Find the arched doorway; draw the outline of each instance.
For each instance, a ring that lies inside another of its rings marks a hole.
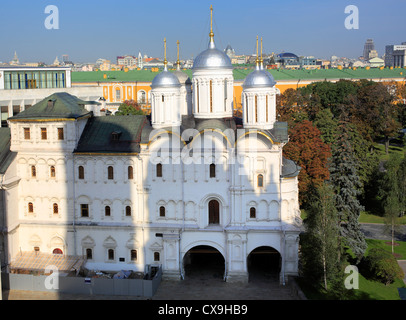
[[[183,259],[184,273],[185,279],[211,280],[216,281],[223,281],[225,270],[225,261],[223,256],[218,250],[213,247],[205,245],[199,245],[189,250],[185,255]]]
[[[275,249],[271,247],[267,246],[261,246],[251,251],[251,252],[248,256],[247,261],[249,277],[249,282],[279,281],[279,278],[281,270],[281,264],[282,262],[280,253]]]

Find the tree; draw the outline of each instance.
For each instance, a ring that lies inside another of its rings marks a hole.
[[[382,183],[381,195],[383,200],[385,217],[385,224],[390,231],[392,247],[392,254],[394,251],[394,235],[400,223],[399,217],[403,215],[406,209],[406,157],[402,159],[399,155],[395,154],[390,157],[389,162],[386,162],[385,167],[386,171]]]
[[[334,143],[337,130],[337,127],[338,123],[333,114],[329,108],[327,108],[322,110],[316,115],[314,123],[316,126],[320,131],[322,135],[323,142],[324,142],[330,146]]]
[[[362,257],[367,247],[364,236],[360,228],[358,219],[363,208],[357,198],[360,193],[360,189],[361,183],[357,171],[356,161],[350,141],[347,122],[341,121],[338,129],[338,133],[335,146],[333,148],[333,152],[330,165],[330,178],[335,190],[336,196],[336,207],[338,211],[338,222],[340,229],[340,234],[343,241],[342,245],[347,244],[352,250],[359,261]]]
[[[393,102],[393,97],[388,90],[386,86],[380,83],[368,83],[362,82],[356,98],[352,99],[349,107],[354,118],[354,123],[356,123],[359,129],[367,134],[374,140],[383,137],[384,139],[386,154],[389,154],[389,142],[391,138],[397,135],[400,128],[400,124],[397,120],[398,116],[397,114],[398,110],[397,106]]]
[[[137,102],[133,100],[126,100],[119,106],[118,111],[114,114],[119,116],[122,115],[142,115],[146,114],[141,110],[141,108]]]
[[[296,162],[302,169],[299,175],[299,199],[301,204],[306,204],[311,190],[321,186],[324,181],[329,179],[328,159],[331,155],[330,147],[322,141],[320,132],[308,119],[294,124],[289,133],[290,138],[288,143],[283,150],[286,157]]]
[[[338,256],[339,244],[338,239],[339,235],[339,231],[337,223],[337,211],[335,205],[335,196],[332,186],[325,182],[316,190],[307,213],[307,217],[304,221],[306,232],[301,245],[301,260],[303,272],[306,278],[310,279],[318,283],[323,283],[325,290],[328,291],[328,281],[337,277],[337,273],[340,269]]]
[[[396,279],[402,279],[404,276],[403,270],[401,269],[394,256],[388,252],[380,248],[372,248],[369,252],[365,262],[367,266],[368,270],[372,275],[372,277],[382,282],[386,285],[390,284]]]

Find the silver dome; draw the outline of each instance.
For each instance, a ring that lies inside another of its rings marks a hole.
[[[223,52],[215,48],[214,42],[211,41],[208,49],[199,54],[194,60],[193,69],[233,69],[230,58]]]
[[[175,70],[177,71],[173,71],[173,73],[178,79],[181,85],[182,84],[192,84],[192,83],[189,77],[186,73],[181,71],[182,70]]]
[[[273,77],[268,71],[257,68],[256,70],[252,72],[246,77],[244,82],[242,86],[245,88],[268,87],[273,87],[276,83]]]
[[[180,87],[180,83],[177,76],[170,72],[165,69],[164,70],[164,71],[157,75],[153,80],[151,86],[151,88],[155,88],[159,87],[161,88],[176,87]]]

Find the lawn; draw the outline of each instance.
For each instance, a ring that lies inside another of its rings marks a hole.
[[[362,223],[374,223],[383,224],[385,223],[384,218],[384,217],[368,213],[369,212],[361,212],[359,219],[359,222]],[[399,219],[399,223],[403,225],[406,225],[406,215]]]
[[[389,155],[386,154],[384,144],[378,143],[374,143],[374,148],[378,155],[380,161],[385,161],[389,160],[390,155],[394,154],[398,154],[402,156],[404,156],[406,151],[406,146],[404,142],[402,145],[402,141],[399,139],[392,139],[394,140],[392,141],[397,143],[392,143],[389,147]]]

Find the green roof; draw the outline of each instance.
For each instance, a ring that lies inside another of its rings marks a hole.
[[[309,80],[338,79],[355,79],[400,78],[406,78],[406,69],[395,68],[391,70],[390,68],[385,68],[381,70],[378,68],[371,68],[368,70],[364,68],[357,68],[356,70],[350,69],[331,69],[309,70],[302,69],[298,70],[278,69],[268,70],[273,76],[276,81],[285,80],[300,80],[298,79]],[[151,82],[159,72],[153,72],[149,70],[133,70],[128,72],[120,71],[104,71],[82,72],[72,72],[72,83],[89,82],[145,82]],[[235,80],[244,80],[246,76],[255,69],[240,69],[234,68],[233,72]],[[192,69],[182,70],[192,79]],[[108,77],[104,80],[104,74]]]
[[[127,115],[125,116],[113,116],[93,117],[89,118],[75,152],[78,153],[137,153],[140,151],[141,135],[143,127],[149,124],[146,116],[140,115]],[[113,134],[114,134],[116,139],[114,139]]]
[[[0,174],[4,174],[11,163],[15,157],[17,153],[13,152],[10,151],[10,145],[11,135],[10,128],[6,128],[2,127],[1,129],[0,127]]]
[[[88,103],[80,99],[67,93],[61,92],[59,93],[55,93],[42,100],[36,104],[13,117],[9,118],[9,120],[25,120],[40,119],[71,118],[76,119],[92,113],[84,108],[84,105]]]

